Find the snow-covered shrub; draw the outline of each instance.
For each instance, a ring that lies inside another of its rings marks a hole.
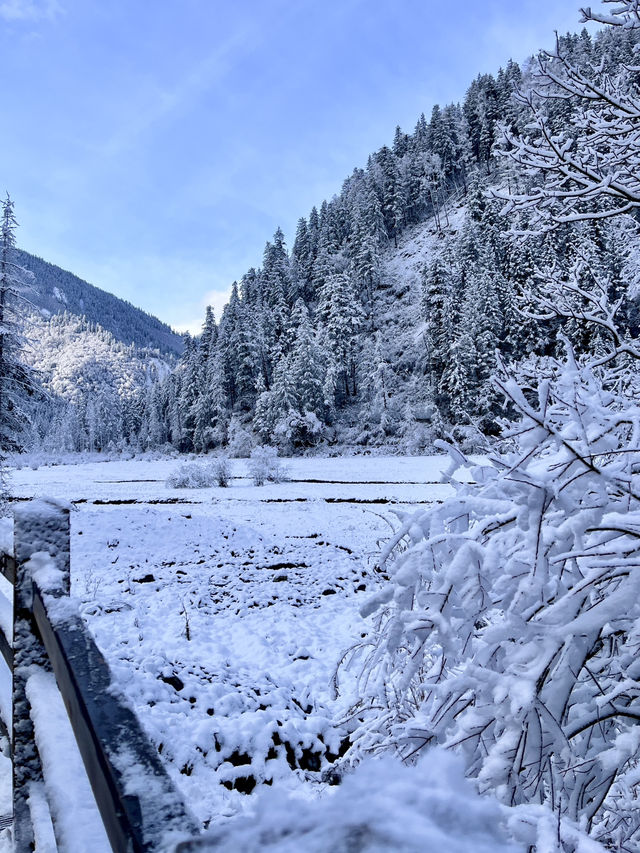
[[[390,581],[367,605],[367,613],[378,613],[375,626],[359,648],[365,652],[355,745],[361,755],[391,749],[410,761],[436,743],[460,751],[482,790],[494,791],[506,805],[537,804],[556,811],[565,850],[574,849],[562,827],[581,823],[613,849],[637,849],[640,842],[640,451],[640,407],[619,389],[635,379],[627,356],[634,350],[626,343],[591,364],[577,362],[569,346],[566,362],[547,360],[547,373],[532,383],[524,368],[516,378],[503,374],[495,382],[520,416],[504,434],[504,454],[495,456],[492,465],[472,467],[472,485],[456,484],[457,495],[442,505],[409,516],[382,555],[380,566]],[[452,471],[467,460],[452,448]]]
[[[273,435],[281,452],[286,453],[295,448],[313,446],[323,434],[323,425],[314,413],[306,411],[302,414],[298,411],[290,410],[286,416],[277,421],[273,429]]]
[[[252,450],[248,464],[249,473],[253,480],[254,485],[261,486],[267,481],[278,483],[287,479],[287,470],[278,457],[276,448],[268,445],[256,447]]]
[[[213,465],[209,463],[186,462],[177,467],[167,478],[166,485],[173,488],[206,488],[216,485],[218,481],[218,475]]]
[[[547,271],[534,270],[525,288],[522,316],[561,326],[592,359],[577,359],[567,343],[567,358],[501,373],[495,384],[515,416],[491,465],[473,469],[473,485],[458,485],[456,498],[408,518],[383,555],[380,567],[390,581],[368,606],[376,625],[361,644],[360,700],[354,709],[356,754],[392,750],[409,762],[436,743],[463,753],[469,775],[513,809],[514,818],[537,828],[527,843],[539,851],[594,850],[595,841],[577,839],[576,823],[610,850],[640,850],[640,408],[638,404],[640,350],[615,324],[614,314],[624,300],[624,284],[615,270],[603,268],[600,247],[578,247],[563,260],[577,259],[572,276],[561,261]],[[571,225],[555,238],[582,237],[579,222],[602,221],[640,209],[640,98],[630,65],[616,76],[602,64],[573,66],[559,38],[554,52],[540,54],[531,89],[518,97],[531,116],[525,133],[504,130],[504,155],[522,169],[524,179],[514,194],[509,186],[496,194],[508,202],[504,210],[523,213],[515,228],[530,228],[540,249],[540,233]],[[638,0],[607,0],[604,13],[582,9],[583,20],[638,30]],[[559,134],[547,106],[562,100],[571,112],[571,127]],[[473,347],[458,347],[459,363],[448,370],[449,389],[464,388],[461,370]],[[466,460],[451,449],[454,468]],[[627,235],[637,234],[637,221],[628,223]]]
[[[227,487],[233,475],[232,466],[229,458],[225,455],[221,455],[217,457],[210,463],[212,472],[215,478],[216,484],[221,487]]]

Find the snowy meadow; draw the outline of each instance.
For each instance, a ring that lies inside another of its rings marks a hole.
[[[253,807],[251,794],[266,785],[311,796],[332,782],[333,765],[349,746],[348,733],[339,723],[355,699],[354,675],[343,669],[337,684],[334,671],[342,655],[367,629],[359,608],[381,585],[376,563],[382,544],[400,524],[398,515],[443,500],[452,490],[439,482],[445,457],[357,457],[351,458],[286,460],[286,482],[254,486],[245,460],[234,460],[229,488],[175,489],[165,482],[180,464],[174,459],[117,461],[20,469],[11,473],[15,497],[48,496],[71,501],[77,511],[72,513],[72,593],[114,676],[197,817],[207,827]]]

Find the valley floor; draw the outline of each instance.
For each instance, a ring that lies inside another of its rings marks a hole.
[[[437,483],[446,457],[356,457],[286,460],[290,481],[256,488],[249,478],[244,460],[234,460],[234,478],[228,488],[176,489],[165,486],[166,476],[181,463],[175,460],[90,463],[12,471],[11,484],[14,497],[50,496],[72,501],[78,511],[72,513],[72,592],[113,673],[196,816],[212,826],[252,807],[252,799],[242,792],[263,781],[310,796],[322,787],[320,767],[327,769],[326,754],[338,751],[341,742],[332,725],[357,697],[353,674],[342,674],[337,697],[332,682],[338,660],[366,629],[358,610],[380,583],[374,565],[381,545],[399,521],[395,515],[447,497],[451,488]]]

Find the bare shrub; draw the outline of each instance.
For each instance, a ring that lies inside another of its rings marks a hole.
[[[216,473],[213,466],[209,463],[186,462],[178,466],[167,478],[166,485],[172,488],[206,488],[216,485],[217,481]]]
[[[248,464],[249,471],[255,486],[262,486],[267,481],[278,483],[288,479],[288,473],[286,468],[278,457],[276,448],[268,445],[253,448]]]

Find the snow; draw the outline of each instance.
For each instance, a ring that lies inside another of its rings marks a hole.
[[[5,580],[0,589],[0,631],[2,631],[10,643],[12,639],[13,627],[13,611],[12,600],[10,591],[11,587]]]
[[[34,828],[34,838],[36,850],[40,853],[58,853],[57,847],[44,785],[40,783],[32,783],[30,787],[28,805]],[[11,853],[11,847],[8,852]]]
[[[204,825],[216,826],[252,809],[255,797],[241,792],[257,781],[256,793],[268,780],[283,799],[289,792],[329,791],[324,775],[332,767],[326,754],[337,753],[347,732],[333,724],[354,698],[353,675],[342,673],[337,697],[332,679],[339,657],[365,629],[359,606],[380,587],[375,565],[380,543],[399,525],[395,515],[447,497],[452,489],[436,483],[447,460],[443,457],[368,457],[285,460],[291,480],[254,487],[245,460],[232,460],[234,478],[228,488],[174,489],[164,485],[176,459],[97,462],[11,471],[11,487],[16,497],[42,497],[70,502],[80,511],[71,513],[72,547],[72,594],[112,671],[116,688],[126,696],[191,810]]]
[[[263,503],[270,499],[301,500],[350,499],[364,501],[394,501],[411,505],[426,501],[441,500],[453,493],[451,488],[438,482],[444,465],[449,461],[443,456],[408,457],[404,456],[360,456],[325,458],[293,458],[284,460],[290,478],[288,484],[268,484],[263,487],[253,487],[246,459],[231,460],[234,480],[228,489],[195,490],[181,489],[179,493],[164,483],[176,466],[176,459],[146,460],[141,459],[92,462],[75,465],[40,466],[36,471],[25,467],[11,472],[11,489],[16,497],[52,496],[73,501],[112,500],[134,500],[144,502],[164,500],[193,501],[204,503],[215,501],[246,503],[257,499]],[[429,485],[429,493],[425,496],[424,485]]]
[[[0,738],[0,796],[0,817],[9,816],[12,811],[12,777],[10,760],[3,750],[8,747],[6,739]],[[0,659],[0,717],[7,725],[11,719],[11,673],[1,657]],[[8,831],[0,830],[0,851],[10,853]]]
[[[42,763],[47,799],[54,819],[56,834],[62,848],[68,853],[110,853],[111,848],[102,824],[75,740],[69,719],[53,675],[37,668],[27,682],[27,696],[31,705],[36,741]]]
[[[31,576],[41,590],[47,592],[62,591],[64,587],[64,575],[62,571],[56,567],[54,560],[47,552],[35,552],[25,567],[25,570],[31,573]]]
[[[525,849],[507,843],[501,825],[502,817],[497,802],[479,797],[464,778],[461,765],[451,754],[435,749],[415,767],[406,767],[389,758],[364,762],[324,799],[315,802],[293,801],[277,791],[269,790],[259,795],[254,817],[238,821],[226,830],[212,834],[210,849],[222,853],[276,851],[280,853],[295,853],[302,849],[310,853],[349,851],[360,853],[387,853],[394,850],[409,853],[446,850],[451,853],[512,853]]]

